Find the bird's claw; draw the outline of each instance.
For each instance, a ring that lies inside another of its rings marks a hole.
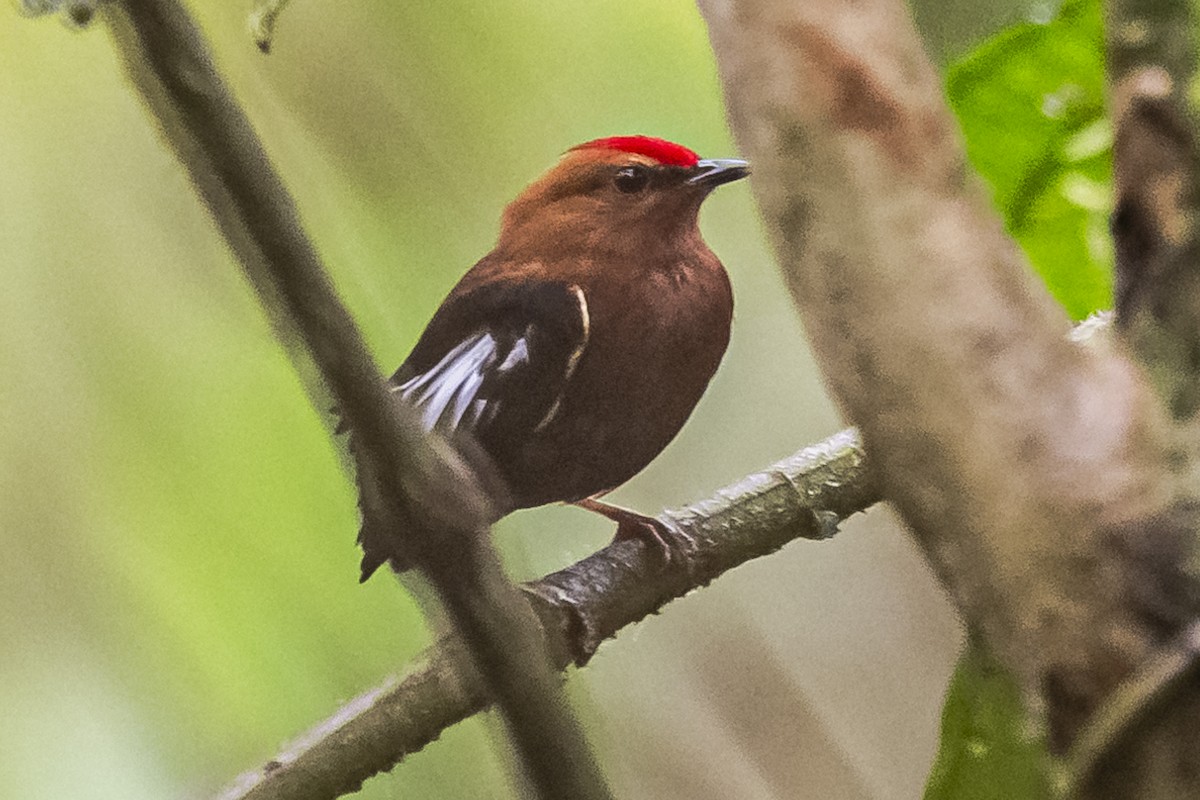
[[[663,565],[670,565],[675,557],[674,553],[677,547],[675,532],[659,520],[651,517],[632,514],[618,521],[618,526],[612,542],[635,540],[643,542],[649,550],[656,552],[660,555]]]
[[[573,504],[601,515],[617,524],[617,530],[613,542],[636,540],[644,543],[649,550],[659,554],[664,567],[672,563],[694,545],[691,539],[680,530],[658,519],[607,503],[594,496],[572,502]]]

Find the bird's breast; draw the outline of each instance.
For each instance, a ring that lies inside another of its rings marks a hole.
[[[582,498],[620,485],[646,466],[679,432],[712,378],[728,344],[732,314],[732,295],[727,275],[714,256],[709,259],[674,263],[628,280],[582,281],[579,285],[586,302],[589,321],[588,340],[575,371],[564,390],[554,416],[525,447],[523,454],[526,487],[516,487],[524,505]]]

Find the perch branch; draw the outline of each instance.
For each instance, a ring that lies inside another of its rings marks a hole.
[[[660,557],[637,541],[618,541],[574,565],[527,585],[528,595],[541,620],[558,667],[586,664],[600,644],[622,628],[655,613],[666,603],[708,583],[741,563],[773,552],[796,538],[823,539],[833,535],[839,522],[879,500],[854,431],[848,430],[806,449],[691,506],[662,514],[659,519],[679,532],[688,546],[664,568]],[[352,701],[259,769],[240,777],[218,800],[327,800],[355,790],[368,778],[390,768],[437,737],[441,731],[488,706],[480,683],[456,667],[463,659],[459,645],[447,638],[431,648],[399,679],[394,679]]]
[[[693,547],[664,567],[637,542],[616,542],[572,566],[527,585],[560,668],[585,665],[599,646],[622,628],[653,614],[668,602],[704,586],[738,565],[773,552],[796,538],[822,540],[832,535],[838,522],[873,505],[880,499],[854,429],[839,433],[721,491],[709,499],[680,510],[665,512],[659,519],[682,532]],[[478,683],[460,682],[453,667],[459,655],[453,640],[445,640],[417,659],[404,676],[363,694],[297,740],[260,769],[241,776],[218,800],[327,800],[357,789],[366,778],[390,769],[405,756],[421,749],[448,727],[487,707]],[[1111,347],[1109,313],[1096,314],[1073,329],[1069,339],[1078,346],[1104,353]]]
[[[519,591],[506,580],[486,537],[479,534],[494,516],[482,472],[442,438],[424,434],[413,410],[392,400],[351,316],[340,301],[300,223],[298,211],[247,118],[216,70],[199,30],[179,0],[124,0],[103,5],[128,73],[192,178],[283,337],[285,345],[311,359],[370,463],[394,519],[409,520],[416,535],[394,539],[403,560],[417,565],[429,580],[496,704],[502,711],[526,777],[540,798],[608,798],[606,785],[562,693],[539,630]]]

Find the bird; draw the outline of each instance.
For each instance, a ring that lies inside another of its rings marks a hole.
[[[687,147],[654,136],[628,135],[595,139],[573,147],[504,209],[495,248],[468,270],[441,303],[408,356],[388,381],[391,395],[414,406],[425,429],[452,437],[466,435],[484,453],[506,490],[497,518],[515,510],[560,502],[594,511],[617,523],[616,539],[639,538],[662,547],[669,560],[668,533],[659,521],[600,499],[644,469],[680,431],[712,379],[729,343],[733,313],[733,290],[723,265],[702,238],[697,221],[701,204],[714,188],[749,175],[749,163],[739,159],[703,159]],[[355,453],[360,512],[361,582],[388,561],[398,573],[409,567],[396,552],[394,527],[369,463]]]

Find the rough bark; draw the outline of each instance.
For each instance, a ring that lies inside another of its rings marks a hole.
[[[1068,321],[1027,267],[968,167],[933,67],[923,52],[904,5],[894,0],[784,2],[780,0],[702,0],[736,137],[756,168],[752,181],[769,234],[832,393],[861,432],[886,499],[896,505],[964,615],[1022,680],[1056,753],[1065,754],[1097,709],[1146,673],[1141,668],[1174,646],[1197,607],[1195,584],[1187,570],[1197,518],[1173,470],[1178,444],[1165,412],[1138,365],[1123,348],[1072,348],[1062,338]],[[1126,796],[1151,797],[1148,782],[1125,785]],[[1108,765],[1127,764],[1114,750]]]

